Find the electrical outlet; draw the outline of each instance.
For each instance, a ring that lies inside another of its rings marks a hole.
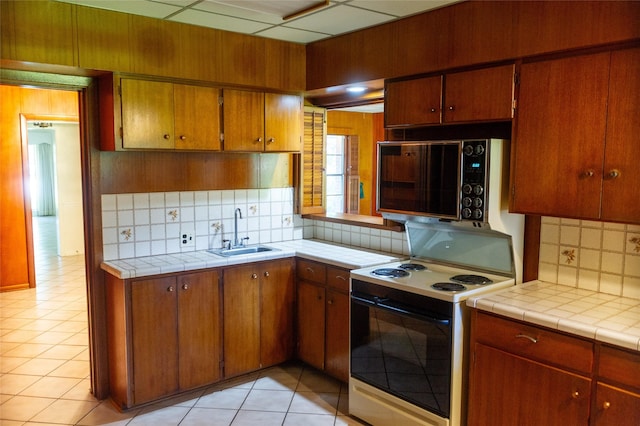
[[[193,238],[193,233],[189,232],[181,232],[180,237],[181,247],[186,247],[193,246],[195,243],[194,236]]]

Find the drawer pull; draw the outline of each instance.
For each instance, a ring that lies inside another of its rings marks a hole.
[[[581,396],[579,392],[580,391],[574,390],[576,391],[573,391],[571,395],[573,399],[577,399]]]
[[[609,401],[605,401],[603,404],[603,409],[606,410],[610,408],[611,404]]]
[[[184,289],[182,290],[188,290],[189,287],[187,283],[183,284],[182,288]]]
[[[313,274],[314,273],[316,272],[311,268],[310,267],[306,267],[306,271],[307,271]]]
[[[251,276],[252,279],[257,279],[258,277],[259,276],[255,273],[254,272]]]
[[[347,280],[346,277],[345,277],[341,275],[336,275],[336,279],[342,280],[345,281]]]
[[[517,338],[524,338],[529,340],[533,343],[537,343],[538,341],[538,339],[521,333],[514,336]]]

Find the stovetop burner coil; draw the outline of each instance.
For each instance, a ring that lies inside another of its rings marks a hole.
[[[398,278],[405,277],[409,275],[409,274],[410,273],[405,270],[397,268],[380,268],[372,271],[372,274],[380,276]]]
[[[463,285],[458,283],[446,282],[440,282],[433,284],[431,287],[438,290],[449,291],[461,291],[466,289],[467,288]]]
[[[398,266],[399,268],[404,270],[421,271],[427,269],[427,267],[421,264],[415,263],[405,263]]]
[[[450,278],[450,280],[456,283],[463,284],[472,284],[479,285],[490,284],[494,282],[490,279],[484,276],[469,274],[464,274],[462,275],[457,275]]]

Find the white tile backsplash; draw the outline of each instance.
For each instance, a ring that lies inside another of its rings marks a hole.
[[[540,280],[621,296],[640,298],[640,227],[636,225],[569,219],[542,217],[540,252],[538,274]]]

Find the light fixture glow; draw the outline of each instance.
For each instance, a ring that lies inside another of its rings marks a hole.
[[[346,91],[350,93],[361,93],[365,91],[366,89],[366,87],[362,86],[351,86],[346,88]]]

